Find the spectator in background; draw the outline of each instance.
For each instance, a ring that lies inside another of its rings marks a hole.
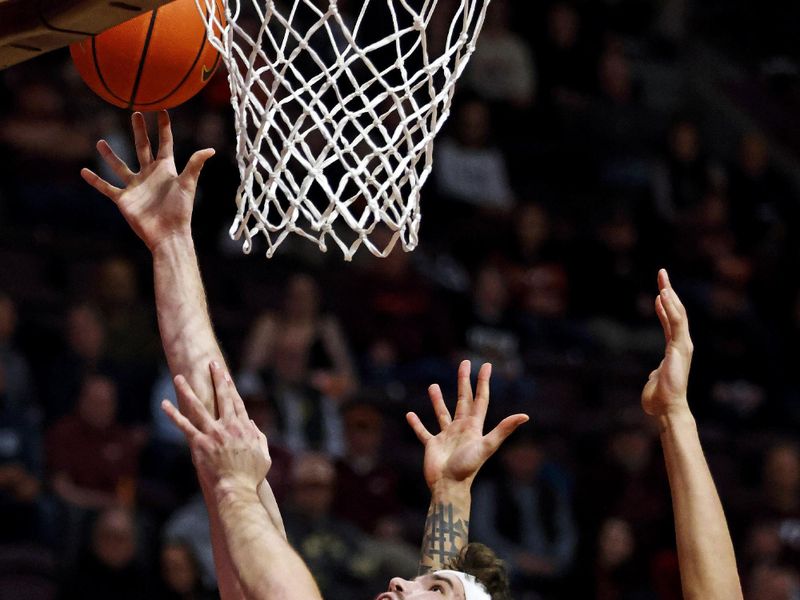
[[[302,377],[308,380],[313,388],[331,398],[341,399],[351,393],[357,384],[355,372],[346,338],[335,315],[322,312],[319,284],[308,274],[294,274],[285,286],[286,294],[281,310],[265,312],[258,316],[245,343],[242,364],[243,370],[253,372],[274,370],[282,352],[292,352],[303,358]]]
[[[630,524],[623,519],[609,517],[601,525],[597,542],[597,552],[594,561],[594,574],[591,580],[591,591],[581,594],[598,600],[655,600],[657,596],[648,583],[648,569],[641,553],[637,547],[635,537]]]
[[[109,508],[100,513],[93,524],[90,541],[76,567],[68,573],[67,578],[58,596],[59,600],[107,600],[111,598],[119,600],[139,600],[152,597],[153,590],[149,574],[137,559],[137,548],[139,535],[133,515],[127,510],[120,508]]]
[[[75,400],[79,395],[86,373],[92,372],[115,373],[119,370],[115,362],[106,353],[106,331],[105,324],[99,311],[89,304],[79,304],[70,308],[66,316],[64,337],[66,346],[50,366],[44,396],[45,421],[50,424],[72,411]]]
[[[84,379],[75,410],[55,423],[46,433],[46,453],[50,482],[55,495],[64,504],[65,514],[62,524],[62,540],[66,556],[73,556],[77,544],[81,544],[87,519],[96,512],[121,504],[131,505],[134,498],[139,453],[142,443],[140,436],[116,420],[117,396],[115,383],[103,375],[89,374]]]
[[[448,352],[452,347],[450,321],[447,309],[430,280],[421,275],[414,265],[411,254],[396,249],[383,259],[367,258],[360,272],[350,280],[345,297],[351,300],[341,305],[347,316],[347,326],[363,358],[362,371],[366,385],[375,386],[406,386],[414,384],[414,366]],[[381,247],[388,241],[388,233],[378,229],[376,246]],[[426,373],[420,379],[427,381],[430,376]]]
[[[486,264],[477,272],[473,292],[470,296],[471,304],[462,317],[460,327],[464,352],[458,352],[477,364],[492,362],[495,376],[495,383],[512,381],[522,376],[522,363],[521,344],[518,323],[512,310],[511,299],[506,279],[502,271],[493,265]]]
[[[767,142],[761,134],[749,131],[740,141],[736,163],[730,168],[729,179],[730,212],[731,224],[736,234],[737,241],[744,252],[765,251],[764,244],[782,244],[791,232],[796,231],[797,221],[797,210],[789,200],[789,185],[771,164]]]
[[[160,587],[156,600],[213,600],[219,597],[217,593],[203,585],[200,575],[199,565],[189,545],[177,541],[165,543],[161,549],[160,558]]]
[[[752,504],[746,508],[742,520],[770,525],[774,538],[778,543],[779,553],[776,558],[800,569],[800,451],[794,442],[782,441],[771,445],[764,454],[760,488]],[[751,538],[754,547],[763,547],[764,543],[758,543],[765,538],[759,537]],[[753,559],[768,560],[769,554],[765,556],[754,556]],[[764,529],[756,529],[753,533],[767,534]]]
[[[94,144],[89,132],[74,123],[66,107],[66,99],[60,88],[61,84],[57,79],[32,79],[20,81],[13,97],[14,105],[11,111],[0,116],[0,144],[8,151],[3,154],[10,163],[8,172],[14,175],[10,188],[12,210],[16,211],[16,217],[27,223],[54,225],[61,227],[81,227],[86,219],[96,218],[87,207],[93,205],[75,177],[81,166],[92,160]]]
[[[603,441],[605,447],[595,452],[582,466],[585,472],[575,497],[578,501],[576,505],[582,530],[589,539],[598,539],[601,527],[608,517],[613,515],[629,523],[636,536],[635,544],[643,556],[654,556],[656,552],[672,543],[670,507],[667,483],[662,462],[655,452],[656,445],[653,432],[639,420],[625,417]]]
[[[384,422],[382,414],[378,406],[370,402],[357,400],[343,407],[342,416],[344,427],[345,453],[335,462],[336,484],[332,513],[338,518],[351,523],[367,534],[397,538],[402,537],[402,524],[400,520],[400,506],[398,502],[398,480],[396,472],[387,462],[383,452]]]
[[[508,440],[500,451],[501,470],[498,479],[477,484],[473,496],[473,514],[482,516],[470,522],[475,539],[490,546],[508,565],[513,589],[538,592],[545,597],[556,594],[563,583],[562,579],[571,565],[577,544],[577,531],[573,517],[572,502],[566,475],[548,460],[543,440],[535,434],[519,432]]]
[[[594,85],[592,52],[586,38],[581,17],[578,11],[571,2],[558,1],[551,4],[547,12],[544,35],[531,36],[539,42],[536,52],[541,94],[542,98],[548,106],[562,106],[570,108],[581,106]]]
[[[650,154],[659,134],[657,127],[658,121],[651,110],[642,102],[633,74],[633,67],[621,43],[608,43],[600,58],[597,71],[598,93],[592,100],[588,115],[589,119],[584,128],[594,152],[594,160],[601,184],[615,189],[642,190],[648,188],[650,177]]]
[[[709,190],[715,189],[721,185],[721,172],[704,153],[698,124],[690,117],[678,116],[669,127],[665,156],[656,163],[653,171],[652,188],[655,210],[661,221],[669,225],[679,225],[685,217],[686,212],[691,210],[699,204]]]
[[[307,350],[298,339],[284,338],[281,344],[276,347],[273,363],[269,371],[264,372],[265,385],[276,412],[280,439],[290,452],[301,452],[309,450],[323,451],[332,455],[340,455],[342,450],[341,420],[338,411],[338,403],[332,398],[321,393],[308,379],[308,357]]]
[[[100,509],[112,506],[121,501],[130,501],[135,481],[141,438],[135,431],[119,424],[116,419],[117,405],[117,391],[113,380],[99,374],[89,374],[84,379],[74,411],[57,422],[46,434],[47,457],[54,489],[60,498],[70,504],[87,509]]]
[[[297,457],[293,465],[290,497],[283,514],[285,527],[289,543],[298,551],[315,578],[323,597],[334,598],[355,598],[361,589],[378,576],[380,566],[377,557],[363,552],[364,537],[355,527],[335,517],[331,513],[335,487],[336,471],[330,460],[324,454],[308,453]]]
[[[492,132],[489,107],[482,101],[474,99],[462,103],[455,111],[455,128],[453,134],[437,142],[437,156],[435,168],[438,193],[445,198],[461,203],[465,203],[488,213],[506,213],[513,208],[515,200],[510,184],[505,159],[500,150],[491,139]]]
[[[491,3],[488,9],[481,34],[480,40],[464,75],[464,84],[486,101],[501,110],[511,109],[515,115],[520,116],[515,109],[529,109],[535,97],[536,72],[531,49],[526,40],[510,30],[510,9],[508,0],[498,0]]]
[[[6,402],[23,411],[33,408],[34,392],[30,369],[27,359],[15,345],[14,337],[17,329],[17,312],[15,304],[11,297],[0,291],[0,367],[4,375],[4,391],[6,398]]]
[[[198,570],[198,576],[203,586],[209,588],[215,587],[217,580],[211,542],[211,533],[208,513],[202,494],[196,493],[185,505],[177,509],[163,527],[164,544],[168,546],[179,545],[185,546],[191,552]]]
[[[155,319],[151,309],[145,308],[150,305],[142,300],[135,266],[129,258],[112,257],[99,264],[94,293],[96,304],[104,316],[108,333],[108,351],[111,357],[119,363],[133,369],[152,368],[153,363],[162,355],[155,331]]]
[[[37,422],[30,407],[20,407],[10,401],[7,392],[4,366],[0,363],[0,513],[2,517],[0,528],[0,543],[30,542],[46,540],[50,532],[45,529],[50,523],[46,521],[46,508],[42,492],[42,451]]]

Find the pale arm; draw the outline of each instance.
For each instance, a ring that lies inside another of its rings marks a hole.
[[[144,119],[141,113],[133,113],[132,122],[140,171],[135,173],[117,156],[105,141],[98,142],[97,148],[104,160],[126,186],[123,190],[111,185],[86,168],[80,174],[93,187],[114,201],[129,224],[150,250],[153,258],[157,315],[165,354],[172,373],[184,373],[205,408],[213,415],[216,410],[213,388],[207,366],[212,360],[224,366],[224,358],[213,332],[191,234],[190,224],[196,185],[204,162],[213,155],[213,150],[207,149],[194,153],[182,173],[178,174],[174,163],[170,122],[166,110],[158,114],[159,148],[157,156],[153,157]],[[221,596],[226,600],[241,598],[241,591],[230,566],[230,560],[211,491],[201,483],[209,514],[213,550]]]
[[[162,407],[187,438],[198,473],[213,497],[212,503],[217,507],[219,524],[226,542],[233,572],[238,580],[244,597],[250,600],[321,600],[314,580],[304,563],[291,547],[262,504],[256,489],[263,480],[270,466],[265,437],[248,417],[244,406],[232,383],[218,365],[213,365],[212,372],[219,412],[219,419],[213,419],[182,376],[175,377],[176,389],[192,419],[188,419],[166,400]]]
[[[425,527],[419,569],[420,574],[444,568],[459,555],[468,542],[471,501],[471,485],[480,468],[514,430],[529,419],[527,415],[519,414],[506,417],[488,435],[483,435],[484,422],[488,408],[491,365],[485,364],[480,368],[474,400],[470,379],[470,361],[462,361],[458,371],[458,399],[455,414],[452,418],[437,384],[429,387],[429,394],[441,431],[435,437],[426,429],[415,413],[407,413],[407,419],[418,438],[425,445],[424,474],[431,493],[431,502]]]
[[[265,511],[257,494],[247,487],[232,483],[224,483],[216,486],[215,493],[222,527],[229,544],[231,559],[247,600],[322,600],[313,578],[302,560],[287,542],[282,532],[276,528]]]
[[[689,407],[686,394],[693,347],[690,336],[685,308],[671,286],[666,271],[659,272],[660,295],[656,300],[656,312],[662,324],[667,344],[664,361],[650,376],[643,392],[642,401],[645,411],[659,420],[660,434],[672,496],[679,565],[684,597],[688,600],[733,600],[743,597],[733,547],[721,502],[702,450],[695,422]]]

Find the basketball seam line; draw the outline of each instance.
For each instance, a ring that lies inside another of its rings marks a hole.
[[[110,96],[118,100],[123,104],[127,104],[129,101],[113,92],[105,80],[101,71],[97,54],[96,41],[96,36],[92,36],[92,62],[100,82]]]
[[[138,91],[150,42],[154,28],[156,19],[158,12],[158,8],[153,10],[153,11],[144,42],[141,56],[132,90],[128,109],[131,110],[136,102],[136,95]]]
[[[182,78],[167,94],[155,100],[144,103],[139,103],[139,106],[148,106],[162,102],[166,100],[178,91],[190,76],[198,62],[205,48],[208,41],[207,34],[204,28],[203,33],[203,41],[191,65]],[[217,55],[214,65],[217,65],[219,58],[219,52]],[[215,11],[218,6],[216,4]],[[212,72],[216,69],[212,68]],[[206,17],[208,14],[206,11]]]

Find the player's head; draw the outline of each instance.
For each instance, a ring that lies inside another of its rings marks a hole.
[[[492,550],[481,544],[471,543],[464,548],[458,558],[451,562],[448,569],[436,571],[410,580],[395,578],[391,580],[387,591],[379,595],[376,600],[424,600],[431,599],[444,600],[510,600],[510,594],[508,577],[505,566]]]

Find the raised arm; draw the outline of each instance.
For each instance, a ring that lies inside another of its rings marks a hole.
[[[212,491],[218,509],[222,530],[227,541],[232,565],[247,600],[322,600],[310,572],[265,511],[256,492],[257,484],[265,479],[270,465],[266,439],[249,418],[243,403],[233,384],[221,366],[214,364],[211,368],[220,418],[214,419],[182,376],[175,377],[176,389],[187,418],[166,400],[162,407],[188,439],[193,461],[206,488]]]
[[[104,140],[98,141],[97,148],[104,161],[124,184],[124,189],[113,186],[88,169],[82,169],[81,176],[93,187],[114,201],[128,223],[149,249],[153,258],[157,315],[164,351],[172,374],[182,373],[206,410],[212,415],[216,413],[214,390],[207,366],[212,361],[224,366],[224,358],[212,328],[191,233],[191,218],[197,182],[205,161],[215,153],[211,148],[193,153],[182,173],[178,174],[174,160],[172,134],[169,117],[165,110],[158,113],[159,149],[154,158],[143,115],[137,112],[132,115],[133,132],[140,169],[135,173],[119,158]],[[227,600],[242,597],[229,566],[228,550],[221,532],[213,494],[203,485],[203,493],[208,507],[215,561],[221,595]],[[277,513],[277,506],[269,502],[272,495],[266,482],[261,482],[259,492],[270,515]]]
[[[732,600],[742,598],[742,594],[733,547],[722,506],[702,450],[695,421],[687,402],[687,386],[693,347],[689,332],[686,310],[671,285],[666,270],[661,270],[658,276],[659,294],[655,302],[656,311],[664,332],[666,343],[665,357],[657,369],[651,373],[642,393],[642,404],[646,413],[658,419],[661,439],[672,496],[679,564],[684,597],[688,600]]]
[[[414,412],[407,413],[407,420],[425,449],[424,460],[424,475],[431,493],[431,501],[425,526],[420,559],[419,575],[446,568],[461,552],[468,542],[472,482],[481,467],[515,429],[528,420],[528,415],[518,414],[507,417],[488,434],[483,434],[484,422],[488,408],[491,365],[486,363],[480,368],[474,399],[470,380],[471,366],[469,361],[463,361],[458,368],[458,397],[455,414],[451,416],[438,385],[429,386],[429,394],[440,429],[437,435],[431,435]]]
[[[207,410],[215,414],[213,389],[206,366],[212,361],[225,364],[211,325],[191,233],[191,218],[197,182],[204,162],[214,154],[213,149],[200,150],[191,156],[183,172],[178,174],[174,161],[172,133],[167,112],[161,110],[158,114],[159,147],[155,158],[152,153],[144,116],[137,112],[132,115],[133,132],[140,169],[134,173],[114,152],[104,140],[98,142],[97,149],[106,163],[126,186],[122,188],[114,187],[86,168],[80,173],[88,183],[115,202],[125,219],[151,252],[153,260],[157,312],[162,341],[168,363],[173,374],[182,372]]]

